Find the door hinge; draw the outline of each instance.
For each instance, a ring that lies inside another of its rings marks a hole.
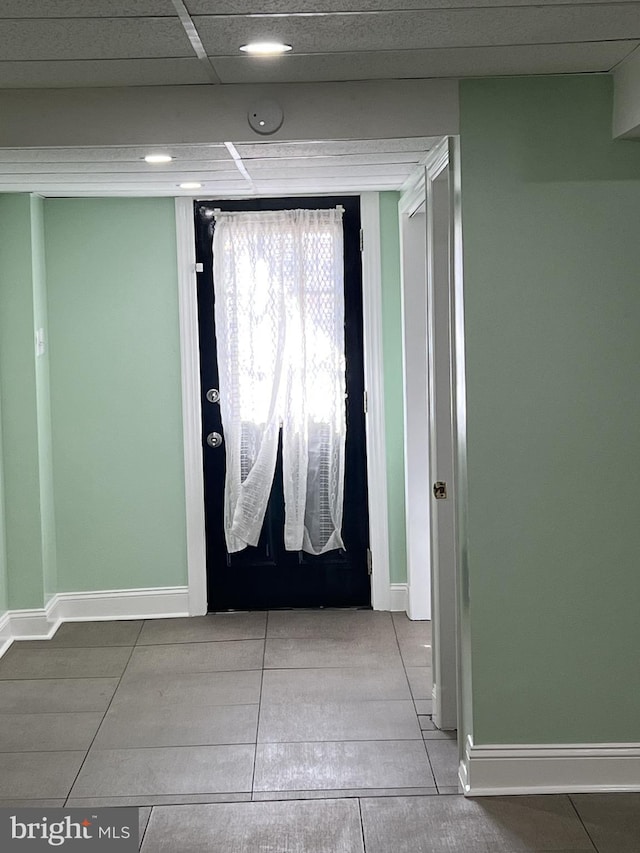
[[[373,562],[372,557],[372,553],[370,548],[367,548],[367,567],[368,575],[371,576],[372,574],[372,564]]]
[[[359,247],[361,252],[363,252],[364,246],[364,230],[361,228],[359,232]]]
[[[366,390],[364,390],[363,395],[363,409],[365,414],[369,413],[368,412],[368,394]]]
[[[195,272],[198,273],[202,273],[204,270],[203,263],[199,262],[195,263]]]
[[[443,481],[438,481],[433,484],[433,491],[434,497],[438,500],[442,500],[447,499],[447,483]]]

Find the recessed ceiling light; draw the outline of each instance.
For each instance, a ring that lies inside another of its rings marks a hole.
[[[288,44],[277,42],[253,42],[240,46],[239,50],[254,55],[258,55],[265,56],[282,54],[292,50],[292,46]]]
[[[144,157],[145,161],[150,164],[162,164],[170,162],[174,159],[171,155],[165,154],[149,154]]]
[[[202,184],[198,182],[184,182],[179,184],[180,188],[185,189],[198,189],[202,187]]]

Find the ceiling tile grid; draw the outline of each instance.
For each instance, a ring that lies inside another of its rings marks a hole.
[[[15,89],[287,83],[609,72],[640,46],[640,0],[135,0],[2,0],[0,7],[0,88]],[[422,162],[434,139],[371,140],[235,143],[242,162],[236,162],[225,145],[173,146],[174,161],[162,167],[151,167],[143,161],[145,150],[131,147],[0,150],[0,191],[39,191],[45,195],[132,194],[177,195],[182,181],[200,181],[203,194],[236,195],[255,193],[355,192],[367,189],[398,189]],[[239,52],[240,45],[269,38],[291,43],[292,51],[283,57],[253,58]]]

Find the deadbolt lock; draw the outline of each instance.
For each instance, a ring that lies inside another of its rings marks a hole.
[[[433,484],[433,493],[435,498],[439,500],[446,499],[447,497],[447,486],[446,482],[442,481],[438,481]]]
[[[206,440],[208,445],[213,448],[217,448],[222,444],[223,440],[221,434],[217,432],[213,432],[208,434]]]

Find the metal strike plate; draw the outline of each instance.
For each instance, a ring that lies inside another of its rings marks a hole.
[[[433,493],[435,498],[439,500],[446,499],[447,497],[447,486],[446,482],[442,481],[438,481],[433,484]]]
[[[213,432],[208,434],[206,439],[207,443],[210,447],[217,448],[222,444],[223,440],[221,434],[217,432]]]
[[[206,395],[206,399],[211,403],[215,403],[219,402],[220,398],[220,394],[218,389],[212,388],[207,391]]]

